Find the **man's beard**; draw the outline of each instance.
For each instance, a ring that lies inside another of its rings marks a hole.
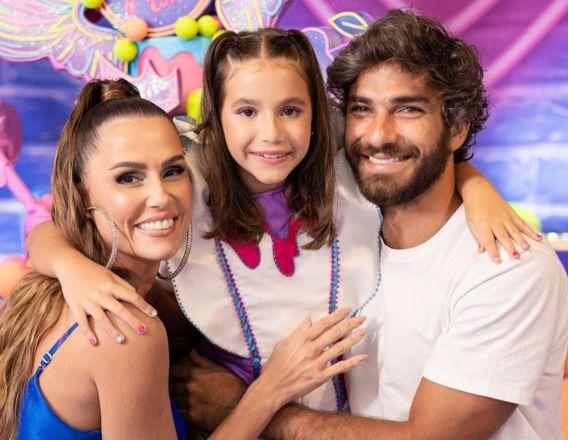
[[[408,204],[426,192],[439,178],[446,168],[448,159],[452,153],[449,142],[450,138],[450,131],[445,129],[438,141],[434,150],[430,153],[421,155],[420,151],[414,144],[386,144],[380,147],[364,146],[356,143],[347,147],[347,157],[352,169],[361,192],[369,201],[381,207]],[[369,160],[364,157],[378,153],[382,153],[397,157],[404,157],[410,160],[418,160],[418,164],[408,179],[395,173],[391,174],[380,174],[372,175],[361,171],[363,160]]]

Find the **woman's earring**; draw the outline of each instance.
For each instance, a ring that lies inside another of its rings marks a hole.
[[[107,214],[102,208],[97,207],[93,206],[89,206],[86,210],[91,211],[95,210],[101,213],[107,222],[110,228],[111,232],[111,244],[112,242],[111,254],[107,263],[105,267],[109,270],[115,262],[117,256],[118,248],[118,233],[117,228],[115,223]]]
[[[192,246],[192,223],[191,221],[187,230],[186,241],[184,253],[179,265],[178,266],[175,271],[164,276],[159,273],[157,275],[159,279],[166,280],[171,280],[177,276],[181,271],[184,267],[187,262]]]

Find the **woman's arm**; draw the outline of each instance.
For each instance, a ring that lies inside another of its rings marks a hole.
[[[33,228],[27,240],[27,245],[32,264],[37,271],[51,277],[55,277],[59,279],[65,299],[81,329],[92,345],[96,345],[98,340],[89,323],[88,316],[92,316],[102,329],[116,341],[120,342],[124,340],[124,335],[118,331],[104,311],[110,311],[127,323],[130,327],[143,333],[144,326],[119,300],[132,304],[150,316],[156,316],[156,310],[144,301],[142,297],[136,293],[134,287],[110,271],[90,260],[68,243],[56,226],[51,222],[45,222]]]
[[[122,346],[118,346],[104,333],[101,338],[100,345],[93,356],[91,374],[98,392],[100,408],[102,437],[110,439],[137,439],[142,440],[159,439],[172,440],[177,439],[168,391],[168,372],[169,368],[167,335],[161,320],[147,317],[130,305],[125,305],[147,328],[146,335],[135,337],[133,330],[112,315],[111,319],[119,331],[130,337]]]
[[[489,180],[482,174],[469,162],[462,162],[456,165],[456,187],[463,199],[468,225],[471,232],[478,244],[480,252],[487,251],[495,262],[500,262],[499,252],[496,241],[500,243],[513,258],[519,258],[520,254],[516,249],[515,244],[525,251],[530,247],[524,236],[540,241],[543,237],[535,231],[524,220],[520,218],[506,201],[500,195]]]

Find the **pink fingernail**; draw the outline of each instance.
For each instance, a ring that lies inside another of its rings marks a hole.
[[[89,342],[92,346],[96,346],[97,344],[97,340],[93,338],[91,338],[90,337]]]
[[[138,334],[144,334],[146,330],[146,327],[143,325],[142,325],[138,327],[136,331],[137,331]]]
[[[516,259],[517,259],[521,256],[520,255],[518,251],[514,251],[512,254],[512,256]]]
[[[543,239],[543,236],[539,234],[537,234],[537,240],[539,240],[539,241]]]

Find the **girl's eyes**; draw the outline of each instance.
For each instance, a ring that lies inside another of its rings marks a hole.
[[[134,185],[141,182],[145,180],[145,176],[138,172],[128,172],[121,174],[115,179],[118,184],[125,185]],[[171,166],[164,170],[162,174],[162,178],[167,179],[179,176],[185,173],[188,170],[183,166],[178,165],[174,166]]]
[[[249,118],[253,116],[256,112],[254,109],[250,108],[245,108],[244,109],[240,109],[237,113],[247,118]]]
[[[283,109],[282,108],[281,114],[288,117],[291,117],[299,115],[301,112],[301,110],[297,108],[293,107],[287,107]]]

